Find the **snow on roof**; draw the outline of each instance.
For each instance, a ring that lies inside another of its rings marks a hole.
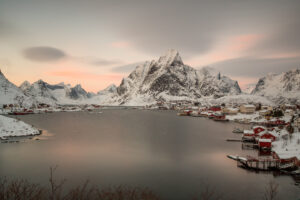
[[[270,139],[259,139],[258,142],[270,142],[271,144],[272,140]]]
[[[267,131],[263,131],[257,134],[260,136],[262,136],[266,134],[270,134],[276,137],[278,136],[278,134],[274,132]]]
[[[232,111],[239,111],[239,109],[238,108],[226,107],[225,109]]]
[[[266,127],[262,126],[253,126],[253,129],[260,128],[266,129]]]
[[[254,134],[253,130],[244,130],[244,133],[247,134]]]
[[[247,105],[243,105],[244,107],[249,108],[255,108],[255,106],[250,104],[245,104]]]

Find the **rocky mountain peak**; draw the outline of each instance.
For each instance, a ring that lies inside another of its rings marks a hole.
[[[172,49],[168,51],[156,61],[146,62],[136,67],[136,68],[128,77],[123,79],[120,85],[117,89],[120,103],[123,104],[132,103],[136,101],[143,102],[150,101],[154,102],[158,100],[173,100],[178,99],[195,100],[205,96],[205,97],[210,96],[216,98],[231,94],[237,94],[241,93],[238,83],[225,76],[221,76],[221,74],[212,68],[206,68],[198,70],[184,64],[178,52],[178,51]]]
[[[24,81],[19,87],[20,89],[24,91],[24,90],[28,89],[31,85],[30,82],[26,81]]]
[[[158,63],[160,65],[170,66],[179,65],[183,65],[183,63],[178,51],[174,49],[169,49],[164,55],[159,58]]]

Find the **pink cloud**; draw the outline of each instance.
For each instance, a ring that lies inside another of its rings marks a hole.
[[[130,43],[126,41],[117,41],[119,42],[114,42],[109,45],[115,48],[126,48],[130,46]]]
[[[119,84],[124,76],[124,74],[110,74],[112,73],[104,74],[100,74],[88,72],[80,71],[74,71],[68,70],[70,71],[54,71],[46,72],[44,75],[48,77],[47,80],[52,80],[52,82],[59,82],[63,81],[70,84],[74,85],[79,83],[82,84],[83,88],[87,90],[87,91],[91,91],[96,92],[105,88],[109,85],[113,83],[117,85]]]
[[[273,59],[280,59],[289,58],[293,58],[300,57],[300,52],[290,52],[292,53],[288,52],[290,53],[282,53],[271,55],[265,56],[262,58]]]
[[[246,34],[242,35],[237,35],[228,37],[219,42],[219,43],[212,51],[207,53],[203,55],[200,55],[191,59],[187,63],[194,66],[201,66],[210,65],[214,63],[221,62],[230,59],[232,59],[240,57],[245,56],[246,51],[256,45],[264,36],[260,34]]]
[[[263,35],[259,34],[249,34],[245,35],[241,35],[235,36],[231,39],[231,45],[229,46],[229,50],[235,51],[238,52],[244,51],[251,48],[252,47],[260,41],[263,37]]]
[[[96,74],[88,72],[74,71],[51,71],[53,72],[48,72],[48,75],[52,76],[63,77],[75,78],[82,79],[88,79],[105,80],[113,80],[113,81],[122,79],[123,75],[121,74]]]
[[[256,84],[258,80],[257,78],[241,77],[230,77],[234,80],[237,80],[241,89],[244,90],[242,89],[246,89],[249,84]]]

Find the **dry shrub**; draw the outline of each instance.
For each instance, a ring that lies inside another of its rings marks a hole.
[[[46,199],[46,194],[45,196],[46,190],[38,184],[34,184],[30,183],[26,180],[22,179],[18,179],[10,181],[8,179],[4,178],[0,178],[0,199],[3,200],[35,200]]]
[[[119,186],[117,187],[110,187],[102,189],[92,186],[91,187],[88,180],[83,184],[65,191],[64,187],[66,180],[64,179],[59,181],[55,179],[54,175],[57,167],[50,167],[49,187],[47,188],[41,186],[37,184],[33,184],[24,179],[9,180],[6,178],[0,178],[0,200],[159,200],[158,196],[153,193],[150,189],[144,188]]]
[[[159,198],[158,196],[153,193],[150,189],[144,188],[137,188],[139,187],[132,188],[123,186],[120,186],[116,187],[106,188],[101,190],[97,189],[97,199],[106,200],[158,200]]]
[[[263,198],[265,200],[275,200],[277,197],[278,193],[278,189],[279,185],[274,181],[270,181],[266,187],[265,190]]]

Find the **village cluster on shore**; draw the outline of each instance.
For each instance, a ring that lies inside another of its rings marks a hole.
[[[242,167],[249,169],[260,170],[277,170],[287,172],[289,169],[293,175],[300,174],[300,171],[296,170],[300,167],[300,105],[283,104],[281,105],[275,106],[256,104],[228,105],[222,104],[224,105],[200,106],[199,104],[183,103],[174,102],[168,105],[160,103],[155,106],[159,109],[168,109],[179,110],[178,116],[205,117],[217,121],[226,122],[230,121],[245,124],[249,124],[250,130],[234,129],[232,133],[240,133],[241,137],[240,139],[228,139],[228,141],[238,141],[242,142],[242,147],[244,148],[258,150],[259,156],[255,157],[246,155],[248,156],[229,155],[228,157],[238,161],[238,164]]]

